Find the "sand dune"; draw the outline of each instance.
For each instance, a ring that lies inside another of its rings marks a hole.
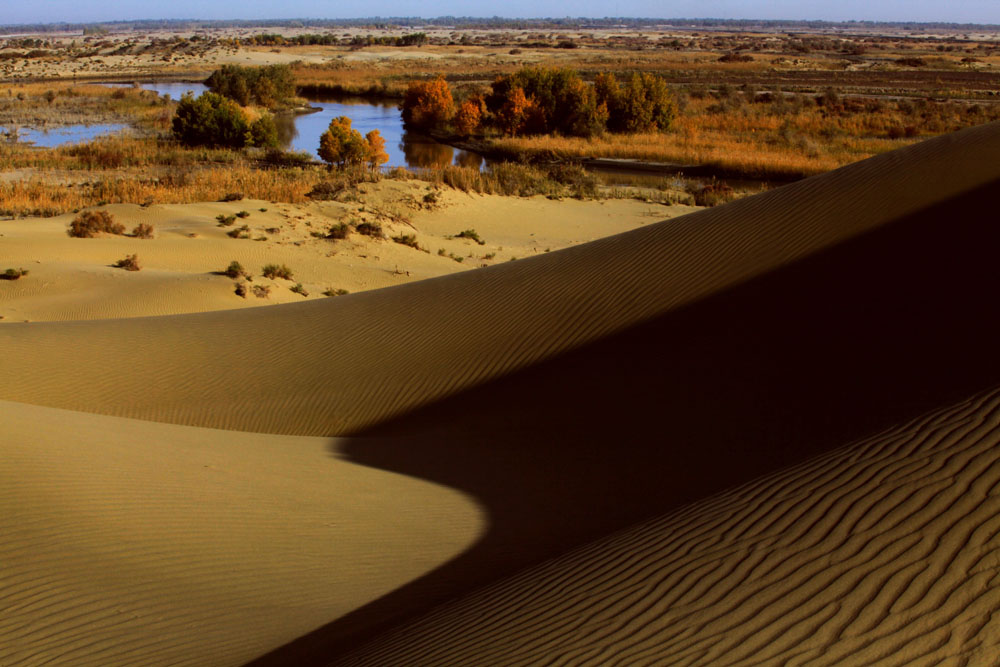
[[[304,297],[289,288],[301,282],[310,299],[323,299],[326,289],[365,291],[510,261],[608,236],[691,211],[692,207],[651,204],[634,200],[588,201],[553,201],[541,196],[521,198],[466,194],[449,188],[438,190],[425,182],[388,180],[360,186],[363,201],[319,202],[295,205],[255,200],[148,206],[118,204],[103,207],[129,230],[142,222],[156,228],[154,240],[105,235],[90,239],[69,238],[66,233],[73,214],[53,218],[0,221],[0,272],[9,267],[29,269],[30,279],[0,284],[0,317],[7,322],[125,318],[233,309],[302,301]],[[413,234],[424,252],[384,239],[377,240],[355,233],[345,240],[320,239],[333,225],[344,221],[378,223],[386,235]],[[254,284],[270,288],[267,298],[241,298],[234,293],[234,281],[219,274],[235,259],[253,276]],[[260,274],[266,264],[285,264],[293,270],[292,280],[269,280]],[[143,271],[125,272],[112,266],[117,259],[138,253]],[[480,235],[484,245],[454,236],[472,226]],[[250,239],[232,239],[226,234],[246,224]],[[219,227],[216,217],[246,214],[228,227]],[[431,190],[438,200],[430,210],[419,202]]]
[[[1000,650],[1000,627],[995,616],[1000,600],[1000,499],[1000,390],[993,390],[872,438],[636,526],[479,591],[379,640],[336,664],[482,665],[487,664],[657,665],[670,664],[991,664]]]
[[[0,665],[238,664],[311,630],[321,621],[341,615],[390,591],[460,553],[482,533],[483,520],[475,502],[459,492],[424,481],[353,464],[338,455],[327,439],[225,432],[111,418],[0,401],[0,536]]]
[[[534,258],[340,298],[262,308],[119,320],[10,324],[0,327],[0,399],[48,408],[5,403],[0,442],[11,480],[26,459],[24,480],[0,500],[5,508],[52,507],[5,543],[18,567],[15,592],[53,576],[45,617],[70,618],[82,599],[99,606],[145,599],[112,571],[107,596],[75,592],[105,562],[94,546],[122,541],[113,514],[100,509],[124,493],[116,462],[132,447],[140,458],[128,470],[146,483],[128,499],[131,517],[142,517],[142,493],[169,483],[188,438],[204,443],[188,458],[192,467],[213,456],[251,488],[264,481],[276,499],[307,493],[363,543],[389,526],[385,563],[362,563],[352,539],[307,550],[313,557],[364,571],[365,582],[290,559],[302,529],[316,515],[279,503],[255,515],[213,517],[216,505],[174,497],[158,525],[173,546],[161,561],[146,544],[118,548],[115,562],[145,568],[168,623],[163,655],[212,665],[258,657],[257,664],[436,664],[495,655],[500,662],[718,662],[839,657],[840,661],[896,655],[974,658],[993,642],[989,616],[999,605],[990,590],[993,387],[1000,385],[1000,360],[994,353],[1000,322],[989,310],[999,283],[993,269],[1000,231],[986,216],[1000,184],[1000,125],[935,139],[767,194]],[[240,654],[198,650],[239,642],[240,600],[257,568],[270,574],[264,614],[276,614],[304,591],[324,601],[281,621]],[[52,651],[71,662],[113,653],[142,623],[111,627],[89,642],[64,641],[59,620],[51,631],[2,630],[32,662]],[[253,563],[198,545],[197,532],[171,516],[187,516],[263,542]],[[55,535],[74,534],[52,517],[68,506],[89,519],[64,572],[57,557],[28,568],[29,553],[60,554]],[[168,585],[185,574],[222,591],[196,599]],[[384,503],[355,516],[356,483]],[[68,450],[65,466],[39,465],[31,452]],[[200,487],[179,467],[178,497]],[[60,494],[65,483],[94,475],[101,481]],[[328,471],[318,455],[323,448],[343,461]],[[42,422],[51,435],[32,445],[32,429]],[[13,628],[40,625],[22,610]],[[404,566],[409,550],[421,555],[419,564]],[[413,512],[400,523],[397,501]],[[73,445],[78,430],[96,435]]]
[[[331,435],[346,433],[644,322],[901,218],[992,181],[998,137],[994,127],[986,127],[927,142],[728,206],[606,238],[587,245],[461,275],[448,276],[343,299],[229,313],[210,313],[119,322],[72,322],[41,326],[13,324],[0,330],[0,341],[11,357],[0,373],[0,398],[175,423],[288,434]]]

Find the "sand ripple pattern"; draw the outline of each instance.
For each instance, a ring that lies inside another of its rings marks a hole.
[[[995,390],[789,470],[760,479],[581,548],[447,606],[336,663],[356,665],[523,665],[714,665],[973,664],[993,664],[1000,645],[1000,390]]]

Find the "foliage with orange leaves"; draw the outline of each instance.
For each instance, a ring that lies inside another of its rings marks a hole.
[[[526,96],[523,88],[519,87],[508,88],[503,104],[497,111],[495,115],[495,121],[499,129],[506,134],[516,134],[522,129],[529,119],[534,105],[533,101]]]
[[[407,125],[422,129],[431,129],[441,127],[450,121],[455,113],[455,105],[450,88],[445,80],[440,77],[433,81],[420,81],[411,83],[407,89],[401,106],[403,122]]]
[[[387,161],[389,156],[385,151],[385,141],[378,130],[373,130],[364,137],[356,130],[352,129],[350,117],[342,116],[332,119],[329,126],[320,138],[319,156],[331,166],[344,167],[366,163],[373,169]]]
[[[453,123],[456,133],[466,136],[473,134],[479,127],[481,123],[483,114],[482,103],[476,100],[470,99],[462,103],[455,115]]]
[[[367,144],[367,162],[370,168],[374,170],[384,163],[388,161],[389,156],[385,149],[385,141],[377,128],[365,134],[365,141]]]

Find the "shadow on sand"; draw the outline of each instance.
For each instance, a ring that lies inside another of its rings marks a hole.
[[[640,326],[357,433],[339,450],[354,462],[434,481],[473,494],[489,513],[488,533],[471,549],[423,577],[256,660],[255,665],[326,664],[384,630],[453,597],[582,543],[935,409],[1000,382],[997,252],[1000,248],[1000,226],[982,212],[995,209],[1000,184],[994,183]]]

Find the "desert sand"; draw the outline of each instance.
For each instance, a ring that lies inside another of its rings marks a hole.
[[[90,318],[0,325],[0,520],[3,526],[0,597],[0,664],[721,664],[784,663],[981,664],[996,653],[999,448],[995,254],[1000,232],[989,215],[1000,181],[1000,126],[993,124],[934,139],[751,198],[521,259],[334,298],[241,309],[195,308],[129,319],[94,304]],[[506,248],[503,225],[518,219],[460,218]],[[66,240],[78,243],[161,243],[166,258],[172,238]],[[58,319],[58,306],[37,307],[40,319]]]
[[[667,206],[635,200],[551,200],[541,196],[520,198],[473,194],[413,181],[384,181],[361,185],[361,200],[289,204],[255,200],[169,205],[118,204],[101,207],[129,230],[142,223],[155,227],[153,240],[103,234],[93,238],[72,238],[66,233],[75,214],[46,218],[0,220],[0,273],[7,268],[25,268],[30,274],[22,280],[0,284],[0,322],[102,319],[233,309],[322,298],[327,289],[359,292],[520,259],[626,231],[697,209],[683,205]],[[234,293],[235,281],[220,274],[235,259],[253,276],[249,286],[258,285],[271,289],[266,298],[241,298]],[[341,240],[319,238],[340,222],[379,223],[386,238],[376,239],[355,233]],[[263,278],[260,271],[267,264],[284,264],[293,270],[292,280]],[[143,270],[129,273],[113,266],[117,260],[137,253]],[[392,242],[389,236],[413,235],[422,251]],[[220,227],[216,216],[234,216],[241,212],[249,215]],[[483,243],[455,236],[470,228],[476,231]],[[227,233],[247,225],[246,239],[231,239]],[[432,205],[422,203],[426,194],[434,194],[438,201]],[[289,291],[300,282],[309,296]]]

